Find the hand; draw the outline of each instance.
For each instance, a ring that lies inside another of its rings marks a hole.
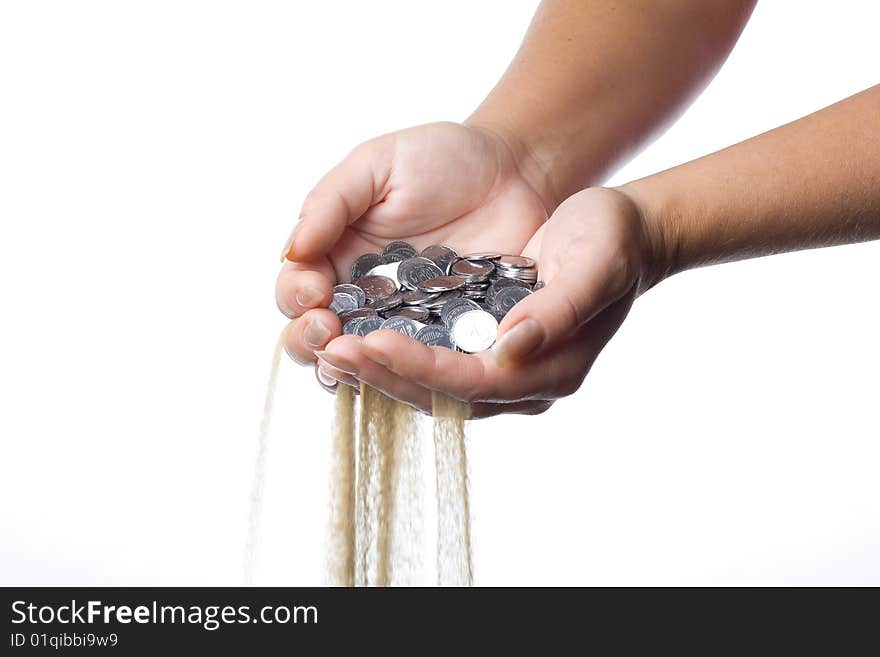
[[[632,199],[613,189],[589,188],[565,200],[528,243],[522,253],[538,260],[540,277],[547,285],[517,304],[501,323],[498,341],[490,351],[470,355],[439,347],[428,347],[393,331],[375,331],[359,342],[346,335],[331,342],[322,358],[370,385],[425,412],[430,412],[432,389],[472,404],[472,417],[509,413],[535,414],[547,410],[554,400],[577,391],[602,348],[621,325],[635,297],[656,282],[657,243]]]
[[[281,256],[284,263],[276,284],[276,300],[280,310],[290,318],[298,318],[287,337],[286,350],[293,359],[303,364],[315,363],[315,350],[322,350],[342,332],[337,316],[327,308],[332,298],[332,285],[348,280],[351,263],[362,253],[379,251],[391,240],[407,240],[419,249],[432,244],[448,244],[461,253],[492,249],[518,254],[548,216],[539,188],[522,174],[522,162],[511,145],[489,130],[451,123],[438,123],[412,128],[373,139],[357,147],[308,194],[297,225]],[[332,387],[333,378],[355,385],[354,379],[324,364],[324,387]]]

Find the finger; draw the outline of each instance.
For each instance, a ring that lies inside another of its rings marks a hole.
[[[300,364],[310,364],[315,362],[315,351],[323,349],[333,339],[341,334],[341,327],[338,317],[331,311],[327,309],[312,309],[296,320],[287,332],[284,345],[287,353],[294,361]]]
[[[353,376],[318,359],[315,365],[316,369],[316,374],[321,385],[333,385],[337,382],[348,386],[354,388],[355,394],[359,394],[360,388],[360,382]]]
[[[326,383],[335,380],[348,385],[356,385],[358,380],[392,398],[409,405],[422,413],[432,414],[432,393],[423,387],[402,379],[377,363],[363,360],[362,342],[355,336],[344,336],[328,345],[328,350],[319,353],[318,364],[319,381],[326,387]],[[534,415],[545,411],[553,404],[551,400],[532,401],[507,403],[478,403],[469,405],[466,419],[480,419],[503,414],[519,414]],[[357,371],[357,380],[353,375],[339,369],[339,365],[352,372]],[[338,364],[333,366],[330,362]]]
[[[363,340],[362,349],[370,359],[384,366],[391,372],[412,383],[469,403],[500,402],[547,401],[570,395],[578,389],[596,357],[623,320],[632,300],[628,298],[616,303],[591,323],[551,349],[524,361],[500,367],[489,351],[478,354],[464,354],[442,347],[428,347],[404,335],[391,331],[376,330]]]
[[[329,263],[309,263],[313,268],[307,268],[288,263],[284,266],[278,276],[276,283],[276,303],[280,311],[290,318],[299,317],[309,309],[329,306],[332,300],[333,290],[333,281],[336,280]],[[328,276],[327,268],[330,269],[331,276]]]
[[[531,354],[549,349],[563,341],[613,303],[628,293],[635,283],[629,283],[625,264],[618,262],[615,257],[594,247],[583,244],[577,259],[569,259],[570,266],[547,280],[543,288],[529,295],[513,307],[499,326],[498,338],[490,351],[501,368],[522,360]]]
[[[479,403],[470,405],[471,412],[467,419],[482,419],[504,414],[538,415],[548,410],[554,402],[551,400],[544,400],[542,401],[534,401],[507,403]]]
[[[360,346],[363,339],[357,336],[345,335],[335,339],[328,345],[326,350],[320,351],[316,354],[319,359],[331,366],[343,371],[392,398],[407,404],[424,413],[430,413],[432,407],[431,392],[423,387],[405,380],[391,372],[380,364],[368,358]]]
[[[320,386],[326,391],[335,394],[338,383],[337,381],[325,373],[316,363],[314,367],[315,376]]]
[[[346,158],[323,177],[305,199],[299,220],[282,252],[282,260],[305,261],[314,260],[326,254],[337,241],[347,226],[355,221],[373,205],[382,201],[387,193],[393,150],[393,140],[385,137],[375,139],[358,146]]]
[[[492,359],[476,354],[465,354],[443,347],[429,347],[405,335],[390,330],[379,330],[371,333],[364,339],[362,349],[370,359],[386,367],[389,371],[414,384],[443,393],[452,398],[467,402],[494,401],[512,401],[517,399],[521,392],[519,384],[521,380],[507,372],[502,372],[492,363]]]

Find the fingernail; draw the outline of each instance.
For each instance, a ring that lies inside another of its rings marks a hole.
[[[299,220],[294,227],[287,240],[281,253],[280,260],[283,263],[290,253],[292,249],[295,238],[298,232],[302,226],[302,222],[303,221]]]
[[[313,319],[305,329],[303,333],[304,340],[308,346],[316,349],[320,348],[324,345],[331,334],[329,329],[318,319]]]
[[[322,368],[318,367],[316,370],[316,375],[320,383],[328,387],[334,387],[337,385],[337,381],[328,374]]]
[[[315,288],[310,286],[305,286],[298,291],[295,296],[295,299],[298,304],[303,307],[311,307],[319,301],[322,296],[321,292]]]
[[[543,330],[539,323],[532,319],[524,319],[503,335],[492,347],[492,351],[499,366],[504,367],[523,358],[535,350],[543,340]]]
[[[356,366],[345,358],[337,354],[332,354],[326,351],[316,351],[315,354],[320,360],[348,374],[355,375],[359,374]]]
[[[355,377],[337,368],[327,365],[324,367],[319,367],[319,371],[330,377],[334,380],[350,386],[359,389],[360,383]]]
[[[362,341],[358,341],[356,344],[366,356],[375,362],[387,368],[390,368],[391,362],[389,358],[383,353]]]

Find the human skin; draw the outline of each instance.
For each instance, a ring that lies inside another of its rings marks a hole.
[[[667,277],[695,267],[780,252],[880,239],[880,86],[876,86],[809,116],[703,158],[614,189],[588,188],[568,198],[526,246],[524,253],[538,259],[546,286],[518,303],[500,324],[498,341],[489,352],[470,355],[425,346],[388,330],[369,334],[360,345],[330,344],[331,364],[337,356],[347,359],[348,373],[425,411],[421,390],[436,390],[478,406],[477,415],[506,412],[509,407],[531,403],[536,413],[553,400],[577,389],[599,352],[621,324],[634,298]]]
[[[287,336],[286,350],[293,359],[304,364],[316,363],[316,352],[322,352],[322,384],[357,381],[329,362],[338,349],[358,348],[359,338],[341,335],[339,321],[328,308],[334,283],[347,280],[350,263],[359,255],[401,238],[420,248],[433,243],[449,243],[462,253],[489,249],[515,253],[523,252],[563,199],[574,190],[597,183],[668,123],[710,79],[734,44],[751,11],[754,2],[675,0],[618,3],[607,0],[576,2],[549,0],[541,4],[519,52],[494,90],[466,122],[430,124],[385,135],[361,144],[318,183],[306,198],[296,228],[282,251],[283,266],[275,289],[278,306],[287,316],[297,319]],[[550,405],[528,401],[507,404],[507,411],[536,412]],[[639,223],[622,224],[620,230],[640,230]],[[431,394],[422,387],[419,408]]]

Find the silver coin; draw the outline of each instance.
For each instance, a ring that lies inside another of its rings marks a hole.
[[[396,292],[391,295],[376,299],[368,300],[368,307],[369,307],[375,310],[379,313],[385,312],[402,304],[402,295],[398,292]]]
[[[454,347],[450,333],[445,327],[437,325],[430,325],[422,328],[415,334],[414,338],[420,342],[428,346],[442,346],[452,349]]]
[[[506,287],[518,286],[527,288],[527,284],[521,281],[515,279],[499,278],[494,280],[493,280],[486,293],[486,299],[489,304],[493,306],[495,305],[494,296],[502,289]]]
[[[503,320],[506,315],[506,313],[494,307],[489,306],[484,303],[480,303],[480,308],[486,312],[494,316],[499,323]]]
[[[535,268],[537,263],[534,259],[525,256],[511,255],[503,255],[496,260],[496,266],[501,269],[507,268],[522,269],[528,269]]]
[[[421,282],[444,275],[438,266],[429,259],[416,256],[403,261],[400,263],[398,271],[398,279],[401,285],[409,289],[416,289]]]
[[[350,272],[350,280],[355,281],[366,275],[369,270],[378,265],[382,264],[382,256],[376,253],[368,253],[360,256],[353,262]]]
[[[367,317],[362,319],[355,329],[355,334],[362,337],[366,336],[369,333],[380,328],[385,320],[377,316],[378,317]]]
[[[497,272],[498,279],[506,279],[519,281],[530,286],[537,281],[537,270],[504,270],[498,269]]]
[[[333,288],[334,293],[345,293],[353,296],[356,300],[359,308],[364,306],[366,299],[365,295],[362,289],[355,285],[346,283],[337,285]]]
[[[416,289],[407,292],[403,294],[403,303],[407,305],[416,305],[435,299],[439,296],[439,293],[429,293]]]
[[[497,337],[498,323],[494,316],[480,309],[476,309],[462,314],[456,318],[450,330],[453,342],[457,348],[469,353],[475,353],[483,351],[491,347]]]
[[[365,317],[376,316],[378,313],[372,308],[363,307],[339,315],[340,321],[343,325],[352,319]]]
[[[440,318],[443,324],[449,329],[456,318],[465,312],[479,309],[479,305],[475,301],[464,298],[451,300],[444,305],[440,311]]]
[[[364,291],[366,299],[371,300],[388,297],[397,292],[398,287],[395,281],[385,276],[367,275],[352,282]]]
[[[457,253],[449,247],[444,245],[431,245],[422,250],[419,255],[433,261],[444,273],[448,272],[450,264],[459,257]]]
[[[495,269],[494,265],[488,260],[472,260],[463,259],[455,262],[450,269],[450,273],[463,279],[468,282],[477,282],[486,280],[492,273]]]
[[[337,314],[337,315],[354,310],[358,308],[358,303],[356,298],[350,294],[338,292],[333,294],[333,300],[328,308]]]
[[[465,260],[486,260],[493,261],[498,259],[502,257],[502,254],[499,252],[482,252],[478,253],[473,253],[462,256]]]
[[[418,284],[418,289],[425,292],[432,293],[446,292],[460,288],[464,285],[464,280],[457,276],[440,276],[423,281]]]
[[[356,330],[360,323],[364,321],[367,317],[356,317],[351,319],[343,324],[343,334],[351,335],[352,334],[356,334]]]
[[[398,263],[412,256],[407,253],[395,252],[388,253],[383,253],[381,257],[382,257],[383,262],[387,264]]]
[[[419,327],[415,321],[407,317],[401,316],[393,316],[383,321],[380,328],[392,330],[413,337],[418,332]]]
[[[404,260],[416,256],[418,252],[410,243],[403,241],[394,241],[386,244],[381,255],[386,256],[400,256],[399,259],[391,260],[389,262],[394,262]]]
[[[499,290],[495,296],[493,305],[501,311],[507,313],[520,301],[532,293],[528,288],[517,286],[510,286]]]
[[[443,292],[433,299],[423,301],[421,305],[430,309],[437,311],[450,301],[461,297],[462,293],[458,290],[451,290],[453,291]]]
[[[399,289],[400,285],[398,275],[398,271],[400,262],[391,262],[389,263],[384,263],[372,268],[367,274],[369,276],[377,275],[386,277],[394,281]]]
[[[429,319],[430,311],[426,308],[418,306],[408,306],[396,308],[386,313],[387,317],[400,316],[408,318],[418,322],[423,322]]]

